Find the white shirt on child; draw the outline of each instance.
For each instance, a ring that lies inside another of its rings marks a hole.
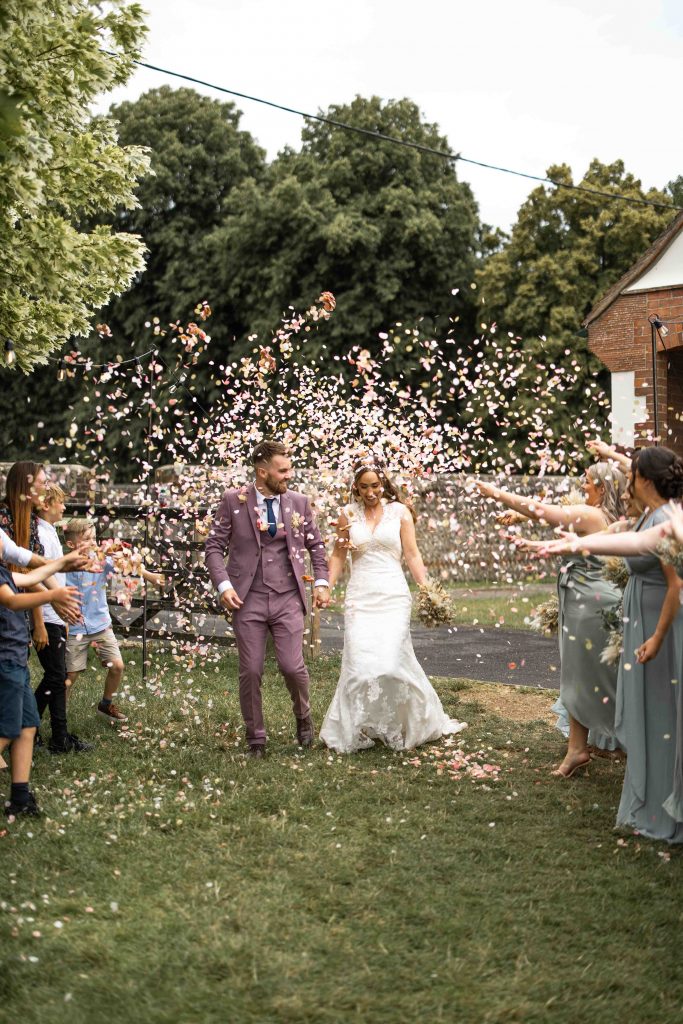
[[[46,559],[61,558],[64,554],[55,526],[38,516],[38,531],[39,539],[44,549]],[[44,604],[43,609],[44,622],[64,627],[66,623],[57,615],[51,604]],[[64,573],[54,573],[52,578],[59,587],[64,586],[66,578]]]

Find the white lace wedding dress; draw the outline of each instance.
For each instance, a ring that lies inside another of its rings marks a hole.
[[[382,516],[373,532],[367,522],[362,505],[354,504],[343,509],[350,523],[349,536],[352,545],[352,570],[346,592],[344,645],[340,679],[320,732],[320,737],[327,746],[339,752],[348,753],[373,746],[377,739],[395,750],[408,749],[462,730],[467,725],[447,717],[436,693],[415,656],[410,633],[411,597],[401,564],[402,549],[400,533],[402,515],[411,515],[403,504],[386,502]]]

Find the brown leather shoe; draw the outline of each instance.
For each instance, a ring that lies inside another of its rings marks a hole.
[[[247,756],[252,759],[263,759],[265,756],[265,744],[258,745],[250,745],[249,750]]]
[[[304,719],[297,719],[297,738],[299,745],[305,748],[311,748],[315,737],[314,727],[310,716]]]

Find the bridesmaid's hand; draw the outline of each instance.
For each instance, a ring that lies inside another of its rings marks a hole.
[[[499,494],[498,490],[494,485],[480,480],[475,482],[475,486],[482,496],[497,499]]]
[[[582,550],[581,543],[581,538],[574,533],[561,531],[559,539],[552,541],[547,541],[540,546],[538,550],[539,557],[550,557],[556,555],[574,554]]]
[[[586,446],[589,452],[600,459],[606,461],[615,455],[615,449],[599,439],[588,442]]]
[[[636,649],[636,662],[643,664],[655,658],[657,655],[661,646],[661,640],[653,636],[644,642],[640,647]]]

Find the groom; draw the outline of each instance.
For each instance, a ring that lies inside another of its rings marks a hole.
[[[251,454],[256,478],[251,486],[225,491],[205,545],[205,562],[224,609],[231,611],[239,658],[239,698],[251,757],[264,757],[267,736],[263,717],[261,687],[268,630],[272,634],[277,660],[292,699],[299,745],[309,747],[315,735],[310,715],[308,674],[303,658],[303,635],[306,604],[305,573],[305,550],[309,550],[315,578],[315,606],[326,607],[329,603],[328,568],[324,546],[307,497],[287,489],[293,473],[287,446],[275,440],[260,441]]]

